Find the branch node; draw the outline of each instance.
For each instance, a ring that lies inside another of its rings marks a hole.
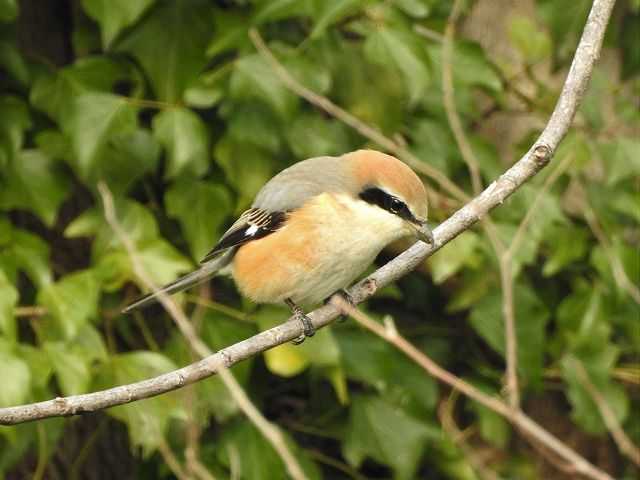
[[[546,144],[539,144],[534,147],[533,152],[533,159],[535,163],[541,167],[545,166],[549,163],[551,156],[552,150],[550,146]]]

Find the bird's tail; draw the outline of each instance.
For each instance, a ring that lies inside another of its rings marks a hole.
[[[127,313],[139,308],[145,307],[151,304],[156,303],[161,295],[171,295],[189,288],[204,282],[213,276],[228,264],[230,259],[226,254],[212,261],[205,263],[197,270],[187,274],[179,278],[173,282],[157,290],[142,297],[133,303],[124,308],[122,312]]]

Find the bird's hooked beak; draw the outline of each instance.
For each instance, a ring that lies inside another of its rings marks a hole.
[[[426,221],[419,220],[416,222],[410,222],[415,232],[417,238],[423,242],[430,245],[434,245],[434,238],[433,234]]]

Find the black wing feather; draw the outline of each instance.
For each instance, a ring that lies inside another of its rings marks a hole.
[[[240,217],[225,233],[213,249],[202,259],[200,263],[204,263],[209,261],[217,256],[224,251],[244,244],[257,239],[262,238],[278,230],[283,224],[286,218],[287,212],[271,212],[257,208],[253,208],[244,212]]]

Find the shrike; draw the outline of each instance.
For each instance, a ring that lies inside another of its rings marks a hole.
[[[173,294],[200,283],[219,273],[231,274],[241,293],[257,303],[286,303],[302,324],[304,334],[298,341],[315,333],[314,327],[300,305],[309,307],[329,298],[332,294],[341,291],[361,275],[385,246],[401,237],[414,236],[427,243],[433,243],[433,236],[426,223],[428,208],[425,187],[416,174],[404,163],[392,156],[371,150],[360,150],[337,157],[320,157],[304,160],[284,170],[267,182],[257,195],[253,203],[225,233],[202,261],[199,269],[140,299],[126,308],[125,313],[156,301],[160,293]]]

